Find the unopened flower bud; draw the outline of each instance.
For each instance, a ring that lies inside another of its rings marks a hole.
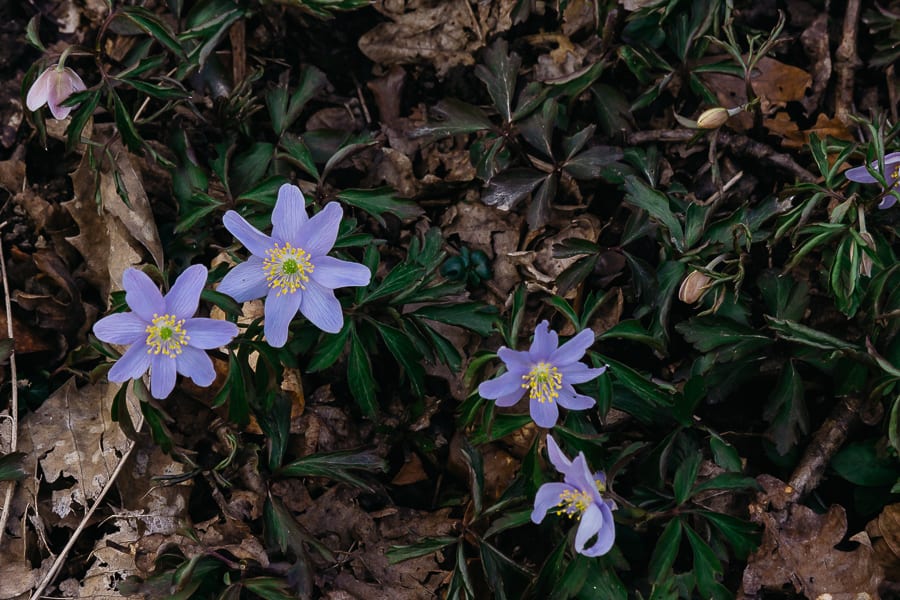
[[[715,107],[705,111],[697,118],[697,127],[701,129],[716,129],[722,126],[730,117],[730,111],[722,107]]]
[[[678,298],[683,302],[689,304],[693,304],[699,301],[706,293],[712,280],[709,276],[702,272],[694,269],[683,281],[679,289]]]

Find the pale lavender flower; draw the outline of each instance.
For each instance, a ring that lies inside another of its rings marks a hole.
[[[884,156],[884,162],[885,172],[883,173],[885,181],[887,184],[887,189],[894,192],[885,196],[880,203],[878,209],[886,209],[891,207],[897,202],[896,191],[897,185],[900,180],[900,152],[894,152]],[[878,171],[880,169],[878,161],[874,161],[867,166],[865,165],[849,169],[844,173],[847,179],[854,182],[870,184],[879,182],[869,171],[869,169]]]
[[[497,406],[508,407],[517,403],[527,390],[530,402],[530,414],[537,425],[550,429],[556,424],[559,413],[557,404],[571,410],[581,410],[593,407],[595,399],[575,392],[573,385],[590,381],[605,372],[606,368],[590,368],[579,361],[594,341],[594,333],[587,328],[558,348],[558,333],[549,329],[549,324],[545,319],[536,328],[532,345],[528,351],[515,351],[505,347],[499,348],[498,355],[505,364],[507,372],[495,379],[481,383],[477,391],[482,397],[495,400]]]
[[[69,106],[62,106],[61,103],[74,93],[84,91],[86,87],[79,75],[70,68],[53,65],[41,73],[31,86],[26,97],[27,108],[32,112],[47,104],[54,118],[60,120],[65,119],[75,107]]]
[[[203,387],[211,385],[216,375],[212,362],[205,350],[227,345],[238,333],[237,326],[230,322],[207,318],[194,318],[207,276],[207,268],[202,265],[194,265],[185,270],[176,280],[169,293],[164,296],[148,276],[137,269],[129,268],[123,273],[123,286],[126,292],[126,302],[133,312],[116,313],[99,320],[93,327],[94,334],[104,342],[130,346],[108,373],[108,380],[118,382],[139,378],[150,369],[150,394],[157,399],[166,398],[174,388],[177,373],[191,378],[196,385]]]
[[[338,259],[327,255],[335,243],[343,212],[339,204],[331,202],[310,219],[307,215],[303,195],[299,188],[289,183],[280,187],[272,218],[273,227],[271,237],[257,230],[235,211],[228,211],[223,218],[225,227],[253,254],[247,261],[238,265],[223,278],[218,290],[241,303],[266,296],[264,331],[268,343],[274,347],[281,347],[286,343],[289,324],[299,310],[313,325],[328,333],[337,333],[342,329],[344,320],[342,309],[332,290],[340,287],[368,285],[372,274],[366,266]]]
[[[576,552],[589,557],[596,557],[607,553],[615,542],[615,525],[611,511],[616,509],[616,503],[610,499],[605,499],[601,496],[606,490],[606,476],[601,472],[591,473],[582,451],[573,460],[569,460],[563,453],[553,438],[548,435],[547,440],[548,452],[551,462],[557,470],[564,475],[564,483],[554,482],[544,484],[538,489],[531,518],[534,523],[541,523],[547,512],[555,508],[555,513],[579,520],[574,544]],[[588,542],[597,536],[591,547],[586,547]]]

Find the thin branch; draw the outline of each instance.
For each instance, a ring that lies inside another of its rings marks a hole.
[[[719,149],[726,148],[735,154],[755,158],[792,173],[799,180],[805,182],[813,182],[819,180],[816,176],[798,164],[787,154],[779,153],[769,146],[742,135],[728,131],[720,130],[718,134]],[[629,145],[637,145],[655,141],[666,142],[686,142],[697,136],[697,131],[686,129],[668,130],[639,131],[628,135],[626,140]]]
[[[816,488],[820,482],[825,470],[831,459],[843,445],[846,440],[850,426],[855,422],[863,403],[862,397],[851,396],[841,399],[828,418],[824,421],[810,441],[803,456],[794,470],[789,485],[797,492],[797,501]]]
[[[835,117],[845,124],[849,124],[849,117],[853,101],[854,73],[860,62],[856,48],[857,32],[860,9],[860,0],[848,0],[844,18],[841,42],[836,51],[835,71],[836,75],[835,98]]]
[[[2,246],[2,241],[0,241],[0,276],[2,280],[4,295],[4,304],[6,315],[8,338],[13,345],[10,356],[11,392],[10,411],[11,421],[10,452],[17,451],[18,429],[18,393],[16,356],[14,344],[14,335],[13,331],[10,294],[5,259]],[[2,514],[0,514],[0,547],[2,547],[3,538],[10,512],[12,499],[16,484],[15,479],[8,482],[3,505]],[[0,232],[5,228],[5,220],[0,226]]]

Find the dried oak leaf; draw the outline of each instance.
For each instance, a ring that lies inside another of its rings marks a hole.
[[[829,593],[831,600],[854,600],[862,593],[874,599],[879,598],[878,587],[884,576],[881,566],[876,561],[871,547],[862,544],[852,551],[837,550],[835,546],[843,540],[847,530],[846,512],[842,506],[832,505],[825,514],[817,514],[809,508],[794,502],[794,490],[775,477],[764,475],[757,478],[764,490],[750,507],[751,520],[764,527],[761,546],[749,557],[738,599],[756,598],[762,590],[782,590],[788,583],[799,593],[809,598],[816,598]]]
[[[46,482],[60,488],[52,491],[51,510],[61,519],[71,516],[77,503],[83,511],[100,493],[130,444],[118,424],[111,420],[111,409],[118,387],[107,384],[88,385],[78,389],[72,378],[58,389],[35,411],[24,416],[20,424],[19,449],[32,459],[38,460]],[[25,481],[17,492],[21,506],[32,500],[36,491],[32,483]],[[129,390],[128,406],[133,422],[137,421],[140,410]],[[75,483],[68,487],[60,485],[70,478]],[[32,465],[26,465],[26,470],[31,470]]]
[[[74,199],[63,204],[79,226],[79,235],[67,239],[84,257],[86,265],[85,278],[100,290],[102,297],[107,297],[114,282],[118,287],[124,269],[141,263],[143,259],[135,245],[145,248],[159,268],[163,266],[163,250],[148,197],[134,163],[135,158],[125,148],[119,139],[109,144],[109,150],[115,161],[121,184],[127,193],[130,206],[125,204],[117,191],[115,170],[105,163],[99,174],[99,197],[103,212],[99,213],[95,196],[97,171],[85,155],[80,165],[71,175],[74,189]]]
[[[435,66],[439,77],[443,77],[453,66],[474,64],[474,53],[484,45],[479,26],[466,0],[450,0],[431,7],[424,6],[399,14],[389,14],[393,22],[380,23],[360,37],[358,44],[361,51],[372,61],[386,65],[405,64],[428,62]]]
[[[361,492],[342,486],[332,486],[304,512],[296,518],[311,534],[343,557],[341,564],[320,571],[316,581],[322,593],[343,590],[358,598],[369,600],[410,600],[436,597],[446,574],[433,554],[390,565],[385,553],[391,546],[416,543],[427,537],[452,535],[456,529],[458,521],[449,517],[449,509],[428,512],[398,507],[389,507],[376,513],[369,513],[360,507],[358,497]]]
[[[878,516],[867,524],[866,532],[872,540],[875,558],[885,570],[886,578],[892,581],[900,581],[900,503],[886,505]]]

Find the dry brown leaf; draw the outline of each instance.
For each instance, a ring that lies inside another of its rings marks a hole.
[[[99,214],[94,194],[96,169],[89,162],[86,154],[77,170],[71,174],[74,190],[74,199],[63,204],[79,226],[79,235],[66,239],[83,255],[87,268],[84,277],[99,289],[105,299],[112,289],[119,289],[122,274],[125,269],[143,262],[142,255],[132,246],[137,245],[146,250],[159,268],[163,266],[163,251],[148,198],[131,156],[118,139],[109,146],[124,187],[127,191],[131,207],[126,205],[117,192],[114,173],[108,164],[99,173],[99,191],[103,214]]]
[[[297,517],[301,525],[333,551],[342,553],[342,564],[320,571],[317,578],[322,594],[342,590],[358,598],[369,600],[414,600],[437,597],[437,592],[446,574],[435,555],[427,555],[392,565],[387,561],[386,552],[391,546],[418,543],[425,537],[451,535],[455,532],[458,521],[449,517],[450,509],[429,512],[403,508],[392,508],[372,515],[359,506],[359,491],[342,486],[332,486]]]
[[[786,112],[777,112],[772,119],[764,119],[763,124],[771,132],[782,138],[782,145],[786,148],[799,149],[808,143],[809,138],[813,133],[823,140],[829,137],[852,141],[852,135],[844,124],[836,118],[830,118],[823,113],[819,114],[815,124],[809,129],[801,131],[796,123],[792,121]]]
[[[61,519],[69,516],[75,509],[73,504],[79,504],[79,514],[99,495],[130,443],[117,424],[111,420],[111,407],[119,386],[104,384],[88,385],[78,390],[73,377],[58,389],[35,411],[26,415],[20,423],[21,432],[19,449],[33,459],[37,456],[47,484],[53,484],[67,477],[75,481],[74,485],[53,490],[51,509]],[[134,423],[139,418],[140,410],[129,390],[129,407]],[[23,493],[28,486],[21,486]]]
[[[760,98],[760,106],[763,114],[770,114],[775,108],[783,108],[789,101],[803,101],[807,89],[812,83],[812,78],[806,71],[765,56],[757,63],[757,67],[751,75],[751,85],[755,94]]]
[[[457,235],[461,241],[472,249],[481,250],[493,259],[492,267],[493,275],[492,283],[495,290],[504,298],[521,280],[514,262],[509,257],[517,251],[523,218],[516,213],[506,212],[487,206],[480,202],[467,202],[463,201],[456,204],[445,211],[441,224],[442,231],[445,237]]]
[[[858,594],[864,593],[875,599],[879,598],[878,587],[885,575],[873,555],[872,547],[862,544],[850,552],[834,549],[843,540],[847,530],[846,512],[840,505],[832,505],[825,514],[817,514],[807,507],[794,502],[794,490],[773,476],[763,475],[757,478],[764,490],[750,507],[751,520],[764,527],[761,545],[749,558],[738,598],[754,598],[762,590],[778,591],[791,584],[796,592],[813,599],[828,593],[833,600],[854,600]]]
[[[872,541],[875,557],[878,562],[885,570],[886,578],[892,581],[900,581],[900,503],[886,505],[878,516],[867,524],[866,532]]]
[[[439,76],[444,76],[453,66],[474,64],[474,53],[484,45],[478,24],[466,0],[449,0],[432,7],[419,7],[408,12],[389,14],[393,22],[380,23],[360,37],[358,44],[361,51],[372,61],[386,65],[407,64],[426,62],[433,64]]]

